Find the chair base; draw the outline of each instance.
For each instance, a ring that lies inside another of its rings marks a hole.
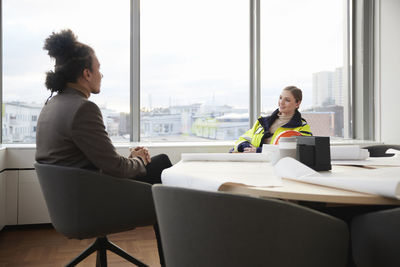
[[[75,266],[83,260],[93,253],[97,251],[97,255],[96,264],[97,267],[107,267],[107,261],[106,250],[109,250],[130,262],[138,266],[143,267],[147,267],[147,265],[136,259],[114,244],[107,239],[107,237],[98,237],[95,242],[78,256],[65,266],[67,267],[71,267]]]

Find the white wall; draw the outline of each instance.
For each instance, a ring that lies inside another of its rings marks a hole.
[[[380,78],[378,73],[377,79],[380,81],[380,106],[381,112],[380,116],[381,138],[381,142],[400,144],[400,58],[400,0],[380,0],[380,40],[378,40],[378,46],[380,46],[380,61],[378,61],[380,72]]]

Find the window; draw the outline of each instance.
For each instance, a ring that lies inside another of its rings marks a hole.
[[[283,88],[293,84],[303,90],[303,99],[300,109],[302,115],[308,122],[314,135],[340,137],[349,136],[344,131],[344,124],[351,123],[345,119],[344,111],[350,109],[346,101],[349,96],[347,92],[344,79],[345,61],[344,53],[345,43],[344,38],[345,34],[344,30],[345,12],[345,1],[329,0],[325,1],[315,0],[283,0],[279,1],[263,0],[260,7],[261,19],[261,111],[265,114],[269,114],[276,109],[279,96]]]
[[[102,111],[104,123],[113,142],[146,141],[200,141],[235,140],[247,130],[254,121],[249,121],[249,114],[269,115],[277,106],[277,101],[282,88],[294,84],[303,90],[303,100],[300,110],[315,135],[327,135],[340,138],[351,137],[351,115],[349,79],[348,73],[351,51],[346,51],[346,40],[347,1],[327,0],[248,0],[210,0],[198,1],[176,0],[122,0],[118,1],[94,0],[36,0],[2,0],[3,57],[3,82],[2,143],[35,143],[36,123],[42,106],[50,94],[44,86],[45,72],[53,68],[54,64],[43,49],[44,40],[54,31],[69,28],[75,32],[79,40],[93,47],[101,63],[103,76],[101,94],[91,96],[91,100],[97,103]],[[254,84],[254,73],[250,73],[250,55],[254,48],[250,48],[250,36],[260,28],[260,67],[260,98],[250,106],[250,84]],[[130,27],[132,6],[140,8],[140,34],[132,46],[130,42],[134,27]],[[259,27],[250,27],[250,16],[258,12],[250,12],[251,3],[259,3]],[[131,90],[130,78],[140,74],[140,88]],[[129,99],[137,93],[140,97],[140,105],[131,104]],[[140,57],[134,57],[132,48],[140,46]],[[131,59],[135,66],[131,70]]]
[[[130,4],[128,0],[123,1],[89,0],[82,1],[76,0],[61,1],[45,0],[30,1],[26,0],[2,0],[3,42],[3,116],[2,135],[4,143],[18,142],[27,143],[35,143],[35,131],[14,131],[10,130],[29,126],[24,118],[32,118],[30,129],[34,129],[41,107],[50,94],[44,86],[45,72],[52,69],[54,64],[43,49],[44,41],[53,31],[69,28],[77,35],[79,40],[93,47],[102,65],[101,70],[104,76],[102,83],[102,91],[99,95],[91,96],[91,100],[97,103],[101,108],[106,126],[111,138],[114,142],[123,141],[129,141],[129,128],[119,122],[129,115],[129,87],[130,21]],[[4,116],[8,113],[13,114],[8,121]]]
[[[210,0],[198,1],[176,0],[167,1],[163,0],[147,0],[141,2],[140,56],[141,64],[141,140],[150,141],[165,140],[176,141],[228,139],[236,139],[238,135],[232,136],[223,134],[224,127],[230,127],[234,129],[249,129],[248,115],[245,115],[247,119],[239,122],[225,122],[225,118],[248,114],[249,95],[249,2],[240,0]],[[165,125],[163,131],[160,122],[172,125],[172,128]]]

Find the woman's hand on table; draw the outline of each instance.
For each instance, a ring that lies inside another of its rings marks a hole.
[[[243,154],[244,153],[256,153],[257,149],[255,146],[252,145],[249,147],[244,148]]]

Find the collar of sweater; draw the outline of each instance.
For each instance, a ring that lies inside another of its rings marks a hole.
[[[270,126],[272,125],[274,121],[278,118],[279,110],[280,109],[276,109],[270,116],[264,117],[260,117],[258,120],[263,127],[266,132],[269,131]],[[303,125],[303,120],[305,120],[301,118],[301,116],[300,112],[296,109],[294,114],[290,120],[289,122],[282,126],[282,127],[289,128],[295,128]]]

